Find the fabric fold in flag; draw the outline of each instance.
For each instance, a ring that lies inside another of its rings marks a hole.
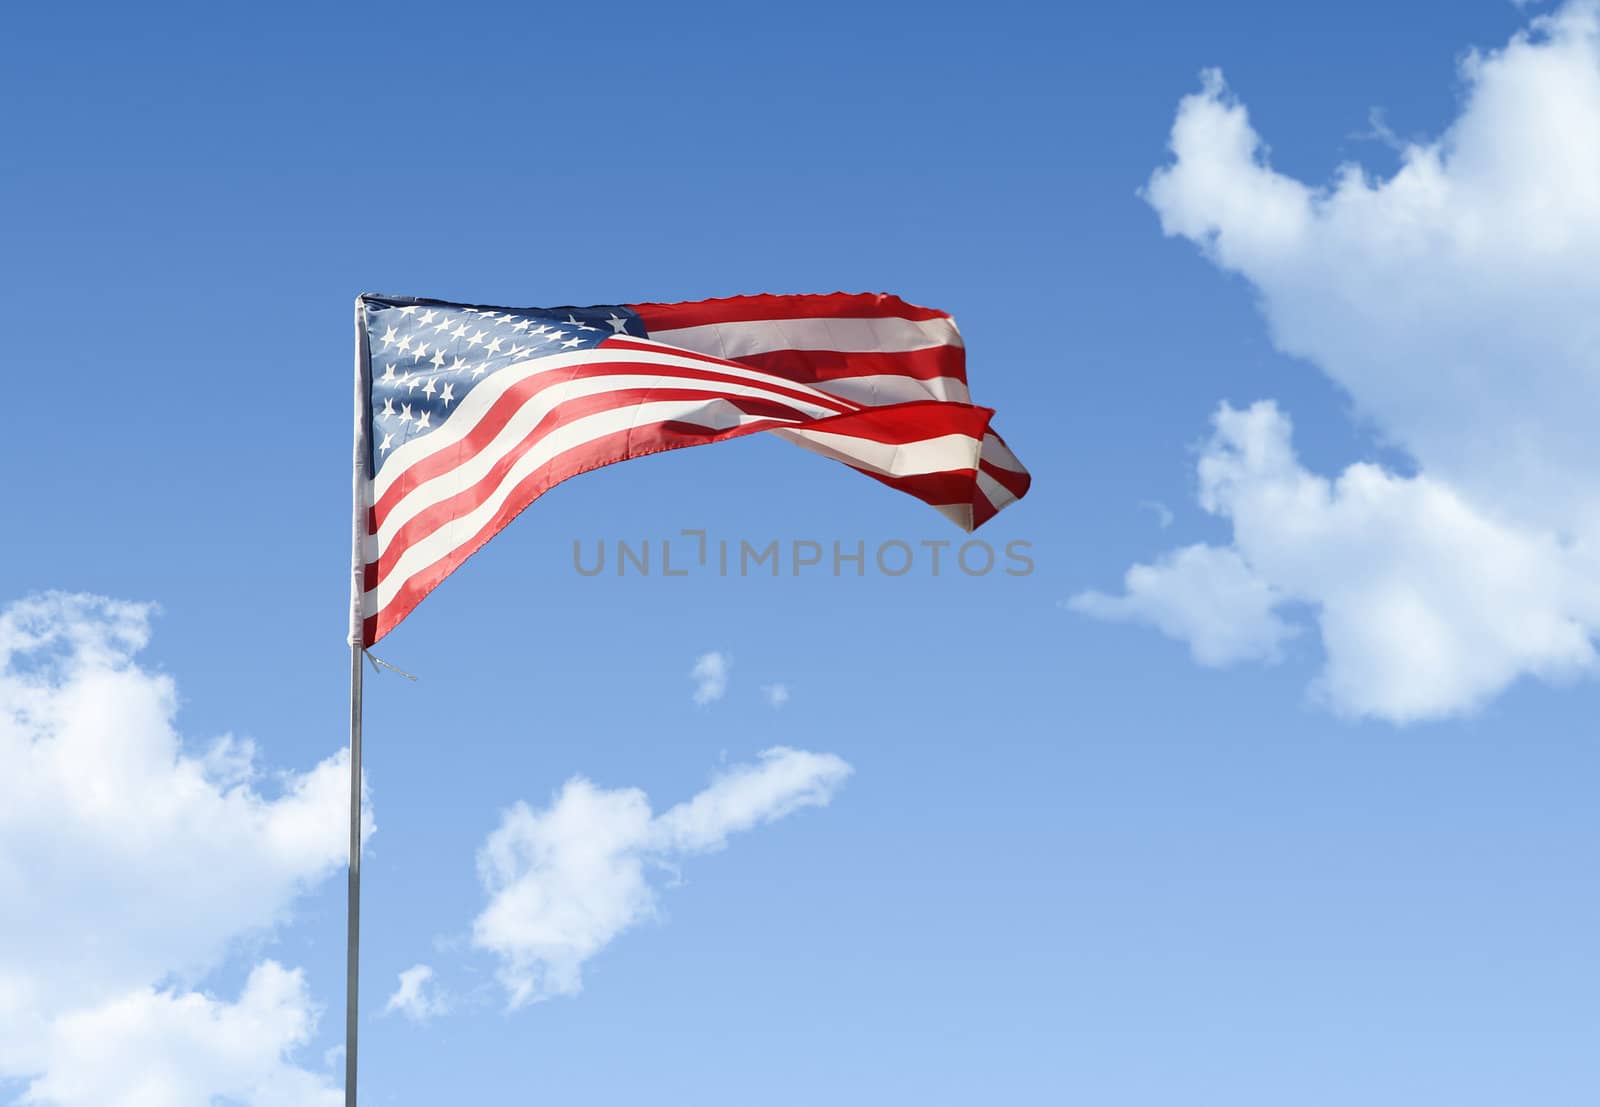
[[[1028,472],[989,425],[993,410],[971,404],[960,332],[951,316],[882,294],[839,295],[761,295],[685,303],[546,308],[500,308],[367,294],[358,299],[366,407],[367,529],[358,567],[361,594],[352,635],[369,647],[390,631],[437,585],[540,495],[561,481],[598,467],[648,454],[767,431],[923,500],[970,532],[1027,492]]]

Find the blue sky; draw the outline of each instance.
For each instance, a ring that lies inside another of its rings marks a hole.
[[[556,488],[427,600],[378,652],[422,679],[369,678],[366,760],[374,823],[364,880],[362,1098],[373,1105],[582,1097],[585,1102],[1226,1104],[1230,1107],[1576,1107],[1600,1092],[1600,914],[1594,664],[1600,514],[1590,493],[1600,265],[1600,41],[1594,5],[1442,5],[869,6],[632,8],[45,8],[13,12],[1,181],[7,364],[0,701],[0,1095],[56,1106],[322,1103],[337,1085],[343,1002],[342,763],[346,709],[350,299],[363,290],[522,305],[678,300],[761,291],[886,290],[954,313],[966,338],[973,392],[1035,475],[1033,492],[979,535],[1032,543],[1030,576],[579,577],[572,543],[659,538],[702,526],[715,537],[880,543],[958,537],[935,512],[817,458],[760,436],[612,467]],[[478,860],[494,840],[539,843],[570,864],[550,886],[592,923],[576,981],[509,1010],[508,949],[473,940],[494,899]],[[791,799],[662,847],[657,818],[697,796],[724,797],[772,766],[793,773]],[[727,687],[697,704],[695,666],[719,654]],[[410,1011],[385,1008],[415,965]]]

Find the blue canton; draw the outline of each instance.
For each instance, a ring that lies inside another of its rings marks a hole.
[[[367,296],[363,300],[371,363],[372,471],[375,475],[397,448],[438,428],[476,385],[501,369],[536,358],[593,348],[613,335],[647,336],[640,316],[623,306],[608,306],[514,309],[469,307],[433,301]]]

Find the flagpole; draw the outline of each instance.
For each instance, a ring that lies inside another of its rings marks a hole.
[[[369,483],[370,361],[362,298],[355,301],[355,404],[352,493],[352,554],[350,632],[351,672],[350,697],[350,822],[347,923],[346,1026],[344,1107],[356,1107],[359,1004],[359,950],[363,683],[364,626],[363,609],[366,517]]]
[[[363,672],[361,666],[363,648],[358,644],[351,647],[351,713],[350,724],[351,806],[347,922],[346,1039],[345,1066],[345,1107],[356,1107],[360,883],[360,803]]]

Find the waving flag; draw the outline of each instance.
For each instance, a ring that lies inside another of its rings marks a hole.
[[[963,342],[951,316],[885,295],[749,296],[689,303],[515,310],[365,294],[357,302],[362,374],[357,397],[366,431],[358,455],[358,495],[366,480],[367,532],[358,557],[362,588],[355,615],[362,646],[381,639],[448,575],[547,489],[579,473],[646,454],[768,430],[923,500],[969,531],[1027,492],[1028,472],[989,426],[992,411],[969,402]]]

